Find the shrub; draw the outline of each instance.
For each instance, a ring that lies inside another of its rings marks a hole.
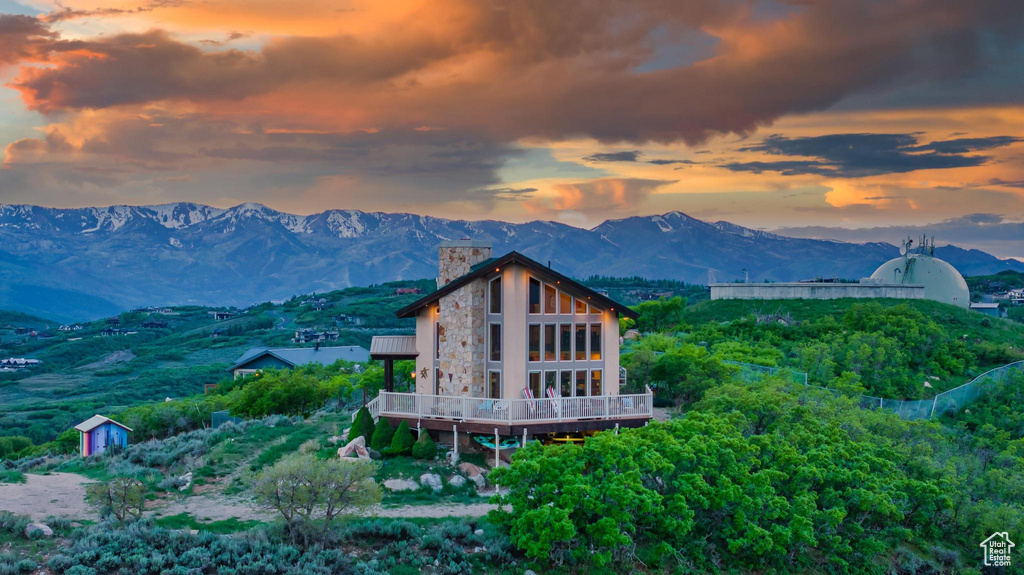
[[[394,430],[385,417],[380,417],[377,423],[371,439],[370,444],[373,448],[379,451],[383,450],[389,447],[392,441],[394,434]]]
[[[412,435],[408,423],[403,420],[400,424],[395,432],[390,445],[384,452],[388,455],[405,455],[410,453],[415,442],[415,438]]]
[[[86,489],[86,502],[91,506],[99,510],[102,515],[114,515],[120,522],[132,516],[139,516],[143,510],[146,487],[137,479],[126,477],[119,477],[107,482],[89,484]]]
[[[431,460],[435,458],[437,454],[437,446],[430,436],[430,434],[424,430],[420,432],[420,437],[415,443],[412,448],[412,456],[418,459]]]
[[[364,436],[366,445],[370,446],[373,434],[375,430],[371,415],[368,409],[364,406],[358,410],[350,428],[349,437],[349,441],[353,440],[360,435]]]
[[[364,462],[337,459],[321,460],[312,455],[305,455],[284,460],[265,470],[254,480],[253,491],[256,500],[265,507],[278,512],[286,522],[286,528],[293,542],[301,538],[307,547],[312,541],[322,540],[328,535],[330,523],[336,516],[352,509],[360,509],[379,502],[381,498],[380,488],[373,479],[377,466]]]

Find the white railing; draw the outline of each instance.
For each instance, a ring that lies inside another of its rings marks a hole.
[[[483,398],[402,393],[381,391],[376,399],[371,402],[381,415],[462,421],[514,424],[537,422],[552,422],[597,419],[610,420],[640,418],[651,418],[653,414],[653,394],[640,394],[591,397],[495,400]]]
[[[367,402],[365,406],[368,410],[373,419],[375,422],[379,415],[379,396]],[[354,421],[357,414],[359,410],[355,410],[352,414],[352,421]]]

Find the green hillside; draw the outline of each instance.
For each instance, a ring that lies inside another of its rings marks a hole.
[[[75,331],[58,331],[59,324],[17,312],[0,312],[0,357],[33,358],[43,362],[37,367],[0,374],[0,435],[26,435],[38,443],[49,439],[95,413],[106,413],[137,404],[200,393],[206,384],[216,383],[227,376],[226,370],[244,351],[257,346],[299,346],[290,340],[299,328],[331,329],[339,332],[339,341],[330,345],[368,345],[373,334],[402,332],[413,329],[412,321],[396,319],[394,312],[421,296],[413,294],[395,295],[396,288],[418,287],[424,291],[433,288],[433,282],[397,282],[296,297],[279,304],[264,303],[242,311],[188,305],[157,310],[126,312],[116,316],[117,326],[104,320],[80,323]],[[233,311],[238,315],[225,321],[214,320],[211,311]],[[124,329],[134,333],[127,335],[102,335],[105,328]],[[143,327],[144,322],[167,322],[167,327]],[[17,328],[29,328],[36,333],[17,334]]]

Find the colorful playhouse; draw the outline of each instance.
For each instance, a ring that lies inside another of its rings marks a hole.
[[[101,453],[112,446],[121,447],[126,446],[128,434],[133,430],[105,416],[96,415],[73,428],[80,432],[80,450],[83,457]]]

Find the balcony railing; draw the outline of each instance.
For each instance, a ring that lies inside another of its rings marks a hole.
[[[541,422],[545,423],[584,420],[612,420],[642,418],[651,418],[653,414],[653,395],[647,394],[560,398],[524,399],[492,399],[456,396],[429,395],[380,391],[374,406],[381,416],[462,421],[515,425]]]

